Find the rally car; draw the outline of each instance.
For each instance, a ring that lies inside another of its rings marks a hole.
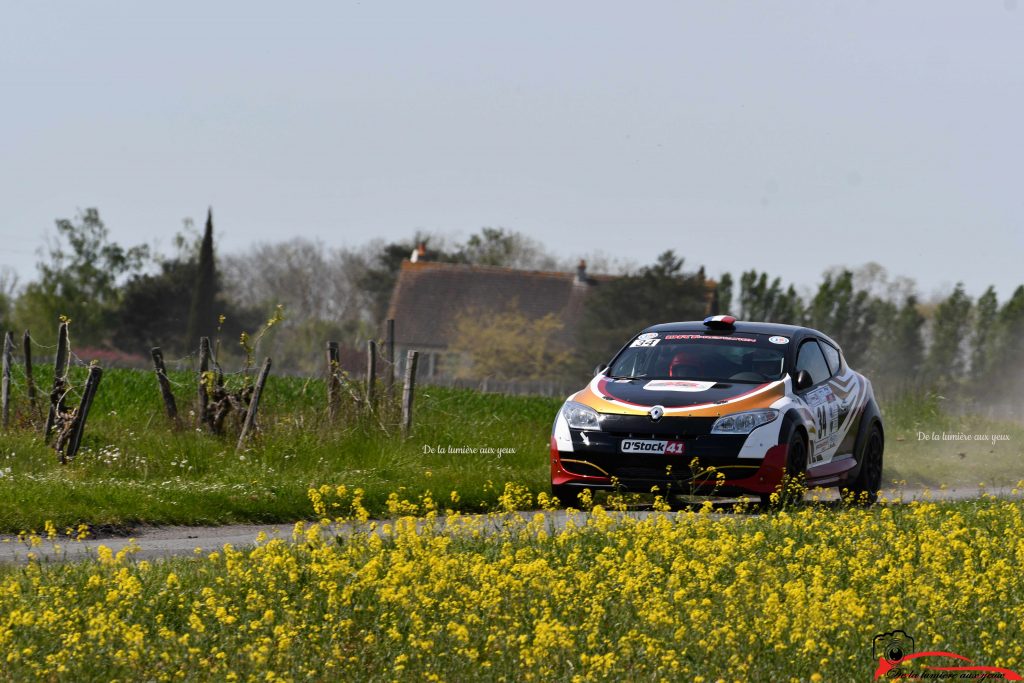
[[[602,366],[587,387],[571,395],[556,415],[550,443],[552,493],[564,504],[578,507],[581,489],[612,489],[666,495],[750,496],[774,503],[793,481],[807,487],[837,487],[855,500],[873,502],[881,485],[884,441],[883,423],[869,380],[849,367],[837,342],[815,329],[787,325],[736,321],[734,317],[719,315],[701,321],[660,324],[646,328],[623,347],[607,366]]]

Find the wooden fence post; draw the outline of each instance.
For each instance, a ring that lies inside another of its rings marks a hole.
[[[366,381],[367,407],[372,411],[374,404],[377,369],[377,346],[375,340],[368,340],[367,345],[367,376]]]
[[[419,352],[414,350],[409,350],[407,354],[404,383],[402,401],[402,432],[404,437],[410,436],[412,428],[412,414],[416,375]]]
[[[206,384],[206,376],[209,371],[210,366],[211,350],[209,337],[201,337],[200,341],[199,362],[198,405],[198,415],[200,424],[206,425],[209,427],[212,425],[209,413],[209,396]]]
[[[50,397],[50,405],[47,419],[44,428],[44,443],[48,443],[58,415],[64,411],[65,376],[69,355],[68,322],[61,322],[59,329],[57,350],[54,365],[54,382]]]
[[[395,367],[395,323],[394,319],[387,319],[386,324],[385,349],[385,355],[386,365],[384,378],[387,397],[389,401],[393,399],[394,393]]]
[[[336,419],[339,409],[341,388],[339,376],[340,362],[340,354],[339,343],[335,341],[329,341],[326,348],[327,374],[327,399],[329,420],[333,421]]]
[[[166,373],[166,369],[163,355],[160,347],[152,347],[151,353],[157,378],[167,417],[177,424],[177,413],[176,402]]]
[[[10,404],[11,372],[13,339],[9,330],[4,336],[2,363],[2,380],[0,380],[0,413],[2,413],[2,427],[5,431],[9,427],[10,413]]]
[[[262,369],[257,379],[248,407],[243,425],[236,449],[236,452],[241,451],[250,433],[254,428],[259,403],[263,389],[271,368],[271,358],[266,358]]]
[[[36,388],[33,376],[32,351],[31,346],[32,342],[29,330],[25,330],[23,337],[23,350],[27,387],[28,397],[33,417],[35,416],[36,402]]]
[[[102,376],[102,369],[95,364],[89,367],[89,372],[81,401],[77,409],[66,448],[61,452],[60,460],[63,465],[76,455],[80,445],[87,418]]]

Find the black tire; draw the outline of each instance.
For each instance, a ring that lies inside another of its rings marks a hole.
[[[762,507],[778,507],[794,504],[802,500],[803,490],[803,481],[806,476],[808,450],[806,441],[799,430],[793,429],[788,442],[785,474],[782,485],[782,490],[778,491],[779,499],[777,503],[772,503],[770,494],[761,494]]]
[[[580,509],[581,505],[578,494],[585,489],[578,487],[571,487],[563,485],[553,485],[551,487],[553,497],[559,502],[561,506],[566,508],[571,507],[576,509]]]
[[[845,497],[850,503],[868,506],[876,502],[881,485],[882,477],[884,442],[881,432],[877,425],[873,425],[864,446],[858,475],[845,492]]]

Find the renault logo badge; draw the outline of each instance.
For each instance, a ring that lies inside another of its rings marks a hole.
[[[649,411],[649,415],[650,419],[654,422],[658,422],[662,418],[664,414],[664,407],[660,405],[654,405]]]

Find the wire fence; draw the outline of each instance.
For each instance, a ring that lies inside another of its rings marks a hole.
[[[447,376],[428,376],[422,369],[417,375],[417,383],[421,385],[468,389],[485,393],[558,397],[569,395],[580,388],[581,384],[555,380],[500,379],[489,377],[470,378]],[[168,382],[177,389],[191,388],[192,384],[175,379],[174,374],[186,372],[198,372],[199,353],[195,351],[176,358],[164,358]],[[145,371],[153,369],[148,356],[130,355],[97,358],[106,367],[123,367]],[[33,347],[46,353],[34,360],[36,364],[50,365],[58,348],[57,344],[43,344],[30,334],[29,338]],[[252,367],[226,373],[217,362],[217,358],[211,358],[211,368],[226,380],[236,377],[253,374],[256,369]],[[70,350],[68,367],[88,368],[91,361]],[[279,376],[300,376],[309,377],[310,373],[278,366],[274,373]],[[383,356],[383,344],[379,344],[378,376],[382,377],[389,369],[389,364]],[[349,381],[365,381],[366,373],[361,370],[350,370],[344,374]],[[42,378],[34,377],[37,390],[47,385],[52,378]],[[390,370],[396,375],[395,381],[401,381],[400,368],[396,362]],[[315,378],[326,379],[330,373],[325,367],[321,372],[315,374]],[[107,352],[95,349],[95,353],[81,352],[91,356],[105,356]],[[67,370],[63,378],[69,391],[74,392],[75,388],[68,386]],[[24,378],[24,371],[20,363],[15,364]],[[79,396],[72,392],[71,397]]]
[[[580,384],[574,385],[564,382],[541,380],[515,380],[486,378],[480,379],[445,377],[428,377],[417,380],[423,385],[449,387],[474,390],[485,393],[493,393],[513,395],[536,395],[550,397],[564,397],[580,389]]]

